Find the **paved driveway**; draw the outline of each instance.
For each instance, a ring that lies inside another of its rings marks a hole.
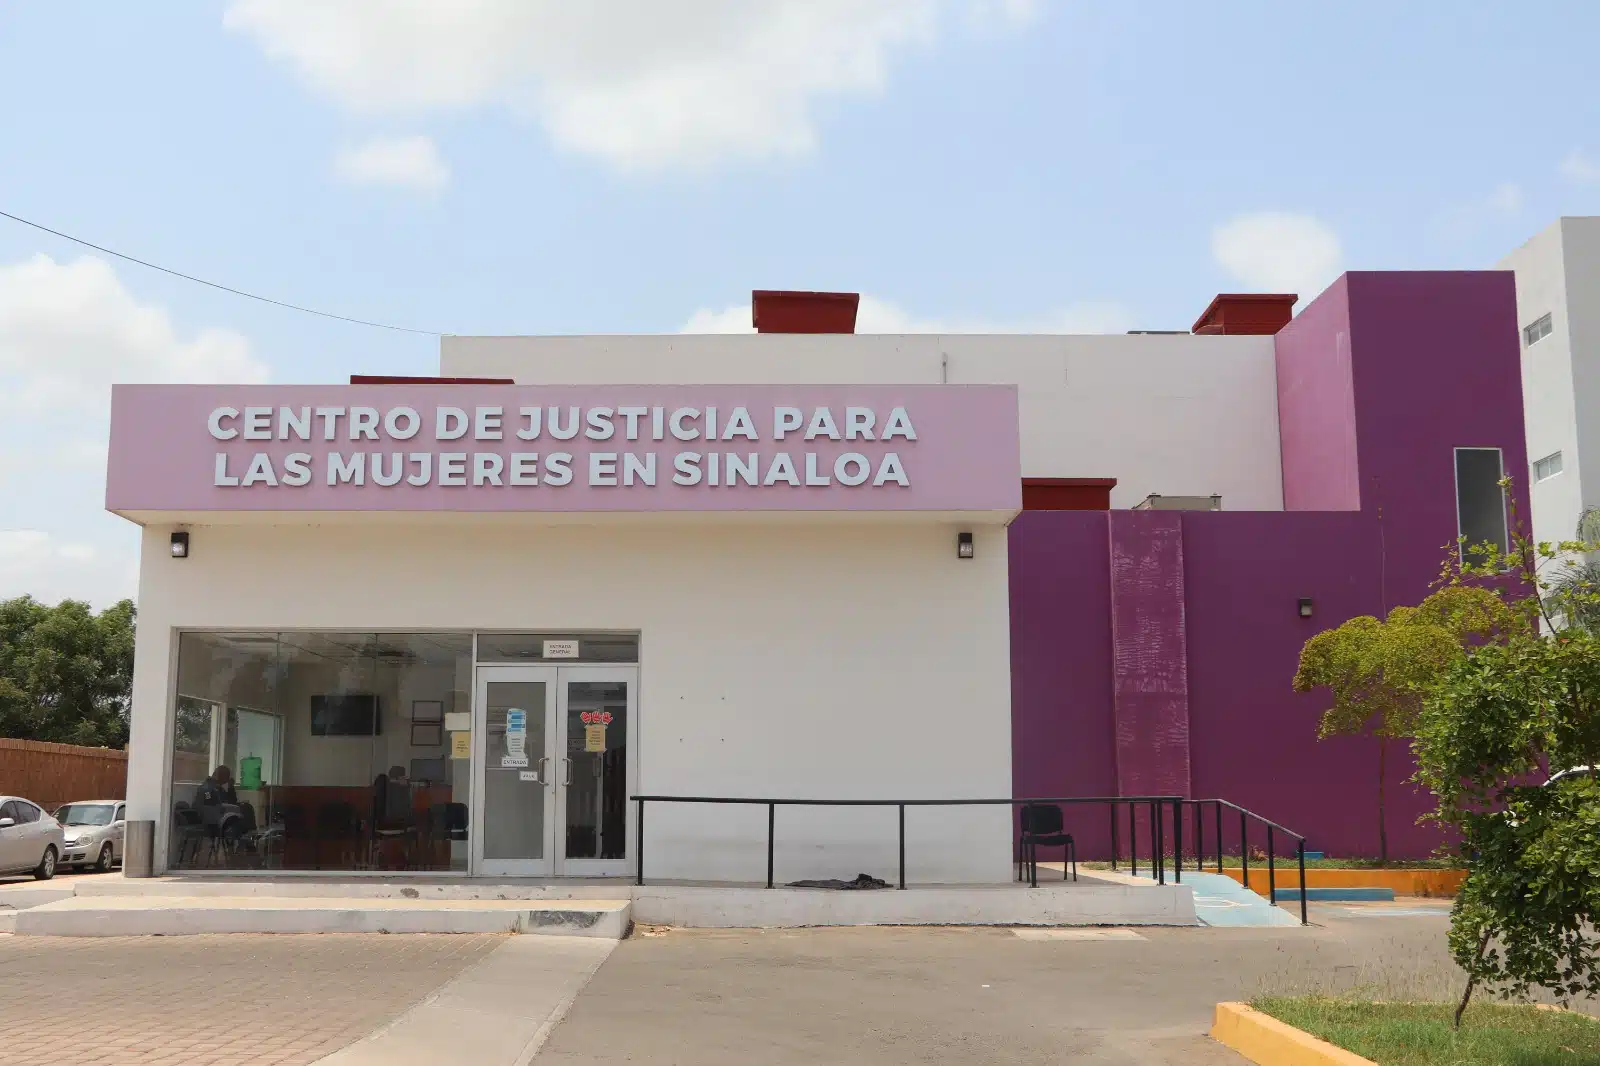
[[[1459,977],[1444,952],[1445,912],[1435,905],[1315,906],[1314,927],[1112,931],[882,928],[769,931],[642,930],[619,945],[582,990],[535,1060],[536,1066],[773,1064],[1042,1063],[1237,1066],[1243,1061],[1204,1037],[1215,1002],[1270,991],[1332,991],[1364,986],[1373,996],[1446,998],[1460,991]],[[551,965],[535,949],[488,957],[504,937],[333,935],[89,939],[0,937],[0,1064],[51,1062],[229,1066],[307,1064],[389,1023],[470,967],[477,968],[389,1034],[414,1031],[384,1062],[447,1062],[453,1049],[480,1066],[504,1065],[473,1042],[473,1026],[500,1025],[489,1014],[509,1010],[535,1025],[570,990],[541,987]],[[345,1053],[372,1059],[378,1045]]]
[[[311,1062],[389,1022],[504,941],[504,936],[389,936],[373,935],[74,938],[0,936],[0,1064],[117,1064],[121,1066],[296,1066]]]
[[[1312,916],[1321,927],[1266,929],[1146,929],[1130,940],[1024,939],[1010,931],[989,929],[850,929],[775,931],[673,931],[625,940],[592,980],[536,1060],[539,1066],[588,1066],[601,1063],[704,1066],[827,1062],[841,1064],[950,1063],[1241,1064],[1243,1060],[1205,1038],[1215,1003],[1271,990],[1334,989],[1368,984],[1376,994],[1447,995],[1460,987],[1444,951],[1445,913],[1441,910],[1324,907]]]

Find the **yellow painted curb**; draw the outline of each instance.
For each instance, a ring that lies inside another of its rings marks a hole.
[[[1218,1003],[1210,1036],[1259,1066],[1377,1066],[1372,1061],[1336,1046],[1258,1011],[1243,1003]]]
[[[1466,870],[1414,869],[1343,869],[1311,868],[1306,871],[1307,888],[1333,887],[1391,888],[1397,896],[1448,898],[1456,895],[1467,875]],[[1280,863],[1276,872],[1276,885],[1278,889],[1297,888],[1299,884],[1298,871],[1292,862]],[[1268,886],[1268,872],[1264,865],[1258,866],[1253,862],[1249,871],[1249,888],[1264,895]],[[1241,881],[1241,871],[1235,868],[1223,870],[1225,875],[1236,881]]]

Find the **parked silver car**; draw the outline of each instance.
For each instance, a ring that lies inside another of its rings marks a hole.
[[[94,800],[69,803],[57,809],[53,815],[63,830],[65,839],[60,859],[60,864],[78,867],[91,864],[96,871],[106,872],[122,860],[125,831],[125,802],[118,800]]]
[[[36,879],[47,880],[54,876],[65,842],[63,829],[52,816],[25,798],[0,795],[0,875],[31,872]]]

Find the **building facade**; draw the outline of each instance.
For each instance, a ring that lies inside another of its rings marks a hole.
[[[1600,354],[1600,217],[1562,217],[1501,261],[1500,268],[1515,272],[1523,385],[1530,465],[1522,475],[1530,484],[1533,504],[1532,527],[1537,540],[1554,542],[1575,539],[1578,521],[1584,509],[1600,503]]]
[[[1107,336],[858,336],[757,295],[758,336],[445,337],[439,378],[312,386],[120,387],[115,394],[108,508],[145,526],[129,784],[129,817],[157,823],[156,868],[397,869],[496,875],[627,874],[639,860],[634,794],[837,799],[937,799],[1158,794],[1228,798],[1299,831],[1330,854],[1373,854],[1380,751],[1370,740],[1315,740],[1322,699],[1289,689],[1300,646],[1316,630],[1423,598],[1455,538],[1507,539],[1501,471],[1525,469],[1516,300],[1509,273],[1347,274],[1285,326],[1293,298],[1218,298],[1191,334]],[[765,808],[651,805],[645,844],[652,876],[760,880],[767,829]],[[894,810],[782,809],[777,878],[846,876],[893,866]],[[1011,871],[1012,815],[994,808],[929,808],[907,816],[908,873],[919,881],[1004,881]],[[1393,854],[1425,854],[1436,841],[1412,823],[1425,806],[1398,745],[1384,755]],[[218,764],[230,766],[248,830],[200,796]],[[1068,813],[1085,857],[1107,847],[1106,814]],[[248,839],[216,845],[225,820]],[[1199,497],[1206,510],[1171,509],[1177,497]]]

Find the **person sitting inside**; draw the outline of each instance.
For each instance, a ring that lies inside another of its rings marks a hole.
[[[196,791],[195,806],[201,810],[203,820],[208,827],[215,826],[219,835],[237,837],[242,836],[256,829],[254,810],[249,803],[240,804],[229,766],[219,765]]]
[[[384,845],[397,842],[404,846],[416,827],[412,803],[411,788],[406,769],[396,764],[385,774],[379,774],[374,781],[372,837],[378,858],[386,865],[389,849]]]
[[[230,767],[224,765],[218,765],[210,776],[203,781],[197,790],[195,802],[196,806],[228,805],[237,806],[238,802],[236,789],[233,783]]]
[[[409,826],[413,820],[411,787],[405,767],[396,765],[391,767],[386,775],[381,775],[382,789],[377,799],[381,805],[377,812],[377,820],[383,828],[397,828]]]

